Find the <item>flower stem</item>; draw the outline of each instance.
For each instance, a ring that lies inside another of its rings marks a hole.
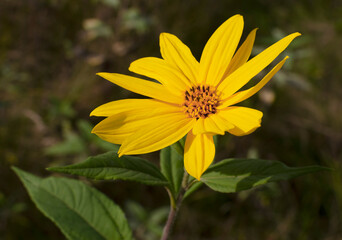
[[[166,240],[168,239],[171,232],[172,227],[174,223],[175,218],[178,212],[178,209],[176,208],[170,207],[170,210],[167,221],[164,227],[163,232],[161,239],[162,240]]]
[[[184,195],[188,188],[188,180],[189,176],[187,172],[185,172],[183,177],[182,184],[182,188],[181,188],[176,201],[176,204],[174,204],[174,200],[172,196],[170,194],[170,210],[167,221],[164,227],[163,232],[161,239],[162,240],[166,240],[169,238],[172,228],[174,224],[175,219],[179,211]]]

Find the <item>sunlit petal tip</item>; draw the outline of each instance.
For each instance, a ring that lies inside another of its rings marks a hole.
[[[88,115],[91,116],[96,116],[95,114],[96,110],[95,112],[96,109],[95,109]]]
[[[165,37],[167,37],[165,36],[169,34],[170,33],[163,32],[161,33],[160,34],[160,38]]]
[[[98,123],[99,124],[95,125],[91,131],[91,133],[96,134],[96,130],[98,125],[100,124]]]
[[[201,179],[202,174],[195,172],[188,172],[189,174],[190,175],[196,179],[196,180],[200,181]]]
[[[159,38],[159,42],[161,46],[162,44],[162,43],[165,39],[165,37],[166,39],[168,35],[173,35],[165,32],[161,32],[163,33],[160,33]]]
[[[105,72],[100,72],[96,73],[96,75],[101,76],[101,77],[105,74],[107,73]]]
[[[108,78],[109,76],[107,75],[114,75],[114,73],[102,72],[98,72],[100,73],[96,73],[96,75],[101,77],[107,80],[110,80]]]
[[[132,65],[138,60],[134,60],[136,61],[131,62],[128,68],[128,69],[130,72],[134,72],[133,69]]]
[[[235,20],[241,22],[243,24],[244,23],[244,19],[242,15],[238,14],[237,14],[233,16],[229,19],[234,19],[235,17]],[[228,18],[227,22],[229,20]]]
[[[125,153],[121,150],[121,146],[117,153],[119,157],[119,158],[123,156],[124,154]]]
[[[96,74],[96,75],[101,77],[107,80],[111,81],[110,78],[114,76],[121,75],[116,73],[103,72],[99,72],[97,73]]]
[[[254,35],[254,39],[256,34],[256,33],[259,29],[260,28],[255,28],[249,33]]]
[[[298,32],[294,32],[296,33],[293,33],[287,36],[288,37],[292,37],[293,39],[297,37],[302,35],[302,34]]]
[[[254,28],[251,32],[252,35],[253,33],[254,37],[255,39],[256,32],[260,29],[258,28]]]
[[[169,39],[171,40],[176,39],[180,41],[176,35],[169,33],[165,32],[161,32],[159,38],[160,36],[160,41],[167,40],[165,39]]]
[[[238,18],[239,17],[243,19],[243,16],[240,14],[236,14],[231,17],[232,18]]]
[[[96,126],[91,130],[92,135],[93,134],[97,134],[98,132]]]

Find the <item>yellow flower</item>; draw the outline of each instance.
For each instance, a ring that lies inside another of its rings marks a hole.
[[[213,136],[218,134],[222,135],[226,132],[239,136],[245,135],[250,133],[260,126],[262,115],[260,111],[246,107],[232,106],[250,97],[261,89],[283,65],[288,57],[279,62],[259,83],[249,89],[238,92],[246,83],[271,63],[291,42],[300,33],[294,33],[280,40],[250,60],[249,59],[255,39],[256,29],[251,32],[238,50],[236,51],[243,29],[243,16],[235,15],[222,24],[214,33],[205,46],[199,63],[195,58],[188,47],[172,34],[164,33],[160,34],[160,46],[162,58],[148,57],[139,59],[131,63],[129,70],[135,73],[156,79],[159,83],[116,73],[98,73],[98,75],[130,91],[149,97],[151,99],[128,99],[115,101],[104,104],[94,110],[90,115],[108,117],[94,127],[93,132],[106,141],[121,145],[118,155],[143,154],[159,150],[168,146],[179,140],[187,134],[184,150],[184,163],[186,171],[198,180],[214,159],[215,151]]]

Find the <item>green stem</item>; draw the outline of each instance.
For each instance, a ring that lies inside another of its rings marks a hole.
[[[169,193],[170,199],[170,210],[167,221],[164,227],[163,233],[161,239],[162,240],[166,240],[169,238],[172,228],[174,224],[175,219],[179,211],[185,193],[188,189],[188,180],[189,176],[187,172],[185,172],[183,178],[182,183],[182,187],[178,195],[176,202],[176,204],[173,203],[174,199],[171,193]]]
[[[167,186],[166,188],[165,188],[168,193],[170,201],[170,204],[172,208],[176,208],[176,201],[171,191]]]

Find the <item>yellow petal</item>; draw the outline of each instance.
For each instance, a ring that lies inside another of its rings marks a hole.
[[[160,44],[161,54],[164,59],[171,64],[178,67],[181,72],[187,77],[190,82],[196,83],[196,80],[199,66],[198,62],[192,54],[190,49],[175,36],[171,34],[167,33],[160,33]]]
[[[206,134],[202,134],[194,135],[191,130],[187,136],[184,149],[184,165],[187,172],[192,176],[199,180],[202,174],[210,165],[214,159],[215,153],[215,147],[212,135]]]
[[[233,127],[235,128],[230,129],[228,132],[233,135],[238,136],[244,136],[252,133],[258,128],[256,127],[252,129],[247,132],[244,131],[237,127]]]
[[[138,113],[142,113],[151,112],[159,110],[162,111],[166,110],[170,112],[173,112],[179,109],[179,106],[163,102],[153,99],[125,99],[121,100],[113,101],[102,105],[93,110],[90,114],[90,116],[95,116],[108,117],[119,113],[126,112],[133,113],[131,114]]]
[[[223,79],[233,72],[245,63],[246,63],[249,58],[251,54],[255,39],[257,29],[255,29],[251,31],[244,42],[235,54],[230,63],[224,75],[223,74]]]
[[[289,57],[287,56],[280,62],[255,86],[243,91],[235,93],[235,94],[230,97],[225,101],[223,101],[222,105],[219,106],[219,108],[224,108],[231,105],[238,103],[250,97],[260,90],[266,83],[270,81],[273,76],[279,71],[285,62]]]
[[[272,62],[281,52],[285,50],[287,46],[291,43],[294,38],[300,35],[300,33],[294,33],[280,40],[250,60],[235,71],[222,81],[222,82],[218,87],[218,91],[222,93],[221,98],[223,99],[227,98],[233,94],[242,87],[252,78],[256,75]]]
[[[249,134],[249,133],[253,132],[256,128],[260,127],[261,119],[263,115],[264,114],[260,111],[254,109],[243,107],[228,107],[228,108],[221,110],[219,110],[217,114],[223,119],[232,125],[234,125],[234,128],[227,129],[228,132],[234,135],[240,136]]]
[[[142,127],[124,141],[119,151],[119,156],[125,155],[136,154],[142,154],[151,152],[159,150],[168,146],[174,143],[180,139],[189,132],[195,123],[195,119],[187,118],[184,113],[173,113],[166,115],[162,115],[149,120],[148,124]]]
[[[175,95],[162,85],[157,83],[137,78],[121,74],[113,73],[107,73],[101,72],[96,74],[112,82],[117,85],[126,89],[133,92],[153,98],[163,101],[177,104],[181,103],[183,99]]]
[[[102,139],[109,142],[117,144],[123,144],[121,143],[138,129],[142,127],[149,123],[149,118],[152,116],[146,115],[142,115],[136,116],[132,114],[120,113],[109,117],[103,120],[99,123],[93,128],[92,132]]]
[[[204,118],[199,118],[194,126],[193,130],[193,134],[197,135],[198,134],[210,134],[214,135],[218,134],[220,135],[224,135],[225,129],[220,123],[220,119],[216,119],[218,118],[216,114],[212,114],[207,117],[208,118],[202,119]]]
[[[177,95],[182,95],[186,89],[192,86],[189,81],[180,70],[162,59],[153,57],[145,57],[147,58],[142,58],[135,61],[130,64],[129,70],[138,74],[146,76],[155,79],[161,83],[173,92],[177,92]]]
[[[93,128],[92,133],[94,133],[104,140],[117,144],[121,144],[126,138],[141,128],[146,126],[152,121],[157,121],[161,116],[165,117],[169,117],[170,114],[178,114],[182,113],[182,109],[178,107],[165,103],[150,99],[129,99],[125,100],[120,100],[115,102],[109,103],[118,108],[113,110],[113,115],[105,119],[99,123]],[[101,112],[105,112],[106,109]],[[143,104],[146,103],[145,107]]]
[[[127,133],[114,134],[106,133],[95,133],[98,137],[105,141],[116,144],[123,144],[121,143],[133,133],[131,132]]]
[[[231,60],[240,40],[243,29],[243,17],[240,15],[235,15],[222,24],[214,33],[210,38],[205,46],[200,60],[199,81],[201,83],[206,83],[212,86],[216,86],[221,80]]]

